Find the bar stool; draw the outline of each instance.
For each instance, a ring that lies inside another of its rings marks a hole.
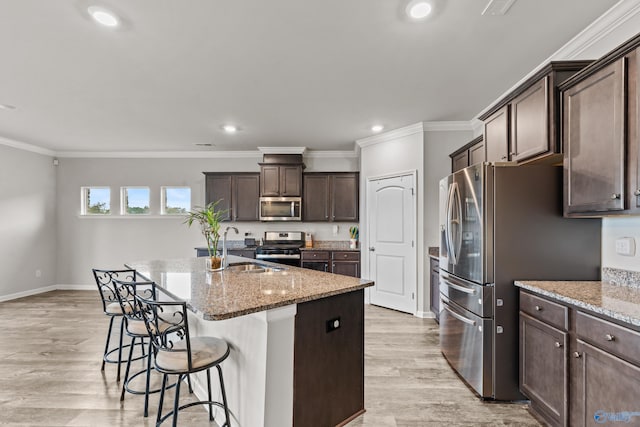
[[[117,363],[117,381],[120,382],[120,377],[122,358],[122,349],[130,345],[123,346],[124,326],[124,316],[114,287],[113,280],[118,278],[130,281],[136,281],[137,277],[137,272],[132,269],[113,270],[93,269],[92,270],[101,298],[104,314],[110,317],[109,325],[102,362],[101,371],[105,370],[105,363]],[[118,346],[111,349],[109,347],[114,320],[120,318],[120,333]],[[117,360],[110,358],[110,355],[115,351],[119,352]]]
[[[133,349],[138,339],[140,346],[145,347],[145,339],[149,339],[149,334],[144,322],[144,318],[136,301],[134,296],[139,295],[151,300],[155,300],[156,296],[156,283],[149,281],[144,281],[130,282],[113,279],[116,294],[122,313],[124,313],[124,328],[125,332],[131,339],[131,346],[130,346],[120,400],[123,401],[125,396],[125,392],[140,395],[144,394],[145,398],[144,403],[144,417],[148,416],[149,393],[160,393],[161,389],[150,390],[150,378],[152,366],[153,350],[150,339],[148,343],[148,351],[146,355],[146,365],[145,369],[141,370],[130,376],[131,362],[138,359],[133,358]],[[136,390],[130,387],[130,382],[135,378],[146,372],[146,381],[144,391]],[[160,321],[158,325],[161,331],[171,326],[167,323]]]
[[[209,406],[209,420],[214,422],[213,405],[224,409],[225,421],[220,427],[231,427],[222,371],[220,365],[231,353],[227,342],[221,339],[212,337],[190,337],[188,322],[186,302],[182,301],[163,302],[145,298],[140,295],[135,295],[136,300],[139,304],[155,353],[155,369],[163,375],[156,427],[172,415],[173,419],[173,427],[177,426],[179,411],[192,406],[205,404]],[[189,375],[206,369],[208,394],[208,400],[193,402],[179,406],[180,386],[183,379]],[[164,393],[167,388],[167,380],[169,375],[178,375],[176,386],[173,410],[162,416]],[[219,379],[222,402],[212,401],[210,368],[216,367]]]

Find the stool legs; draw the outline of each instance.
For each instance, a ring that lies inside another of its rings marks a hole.
[[[124,325],[125,327],[124,316],[121,321],[120,329],[119,344],[118,357],[117,378],[117,382],[121,381],[120,380],[121,367],[122,355],[122,343],[124,332]],[[132,349],[133,347],[133,341],[132,343]]]
[[[216,365],[216,367],[218,371],[221,391],[223,402],[223,406],[225,414],[225,423],[220,427],[230,427],[229,413],[225,389],[224,384],[222,369],[221,369],[220,365]]]
[[[174,397],[173,419],[173,424],[172,422],[173,427],[177,427],[178,414],[179,410],[179,403],[180,387],[183,376],[184,375],[180,374],[176,383],[175,398]]]
[[[115,318],[114,316],[110,316],[110,320],[107,337],[106,339],[105,348],[103,355],[103,360],[101,368],[101,371],[104,371],[108,352],[109,350],[109,344],[112,330],[113,324]]]

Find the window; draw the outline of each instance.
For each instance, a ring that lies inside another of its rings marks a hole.
[[[150,210],[149,205],[150,195],[150,191],[148,187],[121,187],[121,215],[144,215],[149,214]]]
[[[184,214],[191,209],[191,187],[161,187],[161,214],[166,215],[177,215]]]
[[[110,215],[110,187],[81,187],[81,215]]]

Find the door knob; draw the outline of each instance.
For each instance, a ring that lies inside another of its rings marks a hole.
[[[636,189],[638,190],[635,190],[634,195],[636,196],[640,196],[640,189]]]
[[[371,247],[370,246],[369,251],[374,252],[375,251],[375,247]]]
[[[611,199],[614,200],[618,199],[620,198],[620,194],[614,193],[611,195]]]

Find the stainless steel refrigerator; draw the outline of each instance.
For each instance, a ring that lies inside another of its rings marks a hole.
[[[513,280],[598,280],[600,276],[601,224],[600,219],[567,219],[562,217],[562,168],[550,166],[517,166],[482,163],[461,170],[440,181],[440,339],[441,351],[450,364],[474,391],[482,398],[500,400],[523,400],[518,387],[519,294]]]

